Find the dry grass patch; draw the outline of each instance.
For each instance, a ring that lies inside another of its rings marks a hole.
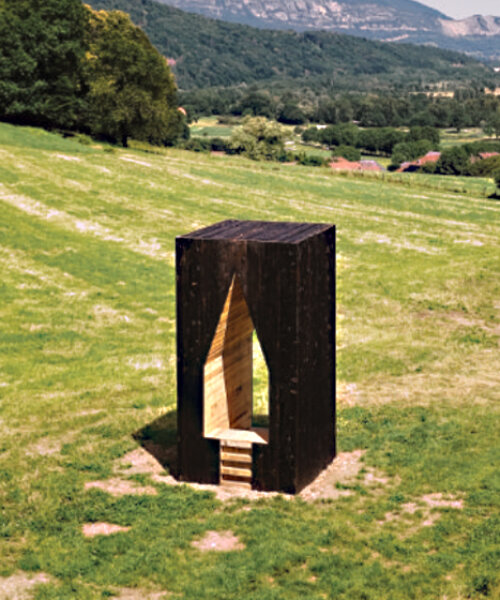
[[[498,349],[489,348],[469,354],[466,362],[457,360],[450,356],[437,363],[434,370],[423,373],[413,373],[392,377],[386,375],[373,376],[371,380],[358,383],[356,399],[352,405],[365,406],[377,406],[396,403],[409,406],[425,406],[435,403],[437,399],[441,402],[445,401],[458,407],[472,404],[486,404],[490,403],[494,406],[500,404],[500,381],[498,371]]]
[[[130,480],[125,480],[117,478],[112,478],[107,480],[86,482],[84,487],[86,490],[93,489],[99,489],[115,497],[130,495],[157,495],[157,490],[151,486],[142,486]]]
[[[171,594],[163,591],[159,592],[149,592],[145,590],[138,588],[123,588],[118,591],[116,591],[112,598],[118,600],[162,600]]]
[[[379,521],[379,525],[384,525],[393,522],[405,522],[409,526],[404,530],[403,538],[406,538],[416,533],[420,528],[433,526],[441,517],[441,513],[434,509],[438,508],[453,509],[459,510],[463,509],[463,499],[450,495],[446,496],[441,493],[431,493],[423,496],[416,501],[413,501],[402,504],[399,511],[390,512],[386,513],[383,520]],[[419,522],[415,524],[415,516],[420,518]]]
[[[61,451],[62,445],[60,441],[43,438],[37,442],[29,446],[26,453],[30,456],[49,456],[57,454]]]
[[[224,552],[242,550],[246,547],[240,542],[238,537],[234,535],[232,531],[208,531],[201,540],[193,541],[192,546],[203,552],[213,551]]]
[[[360,393],[356,383],[338,382],[337,385],[336,396],[337,408],[349,407],[357,405],[360,401]]]
[[[137,448],[116,461],[114,468],[115,472],[125,472],[128,474],[149,474],[153,475],[157,474],[161,474],[165,471],[158,461],[148,452],[142,448]]]
[[[33,597],[36,587],[40,585],[51,583],[53,580],[50,576],[44,573],[38,573],[32,576],[22,572],[21,572],[10,576],[11,577],[0,577],[0,600],[27,600]]]

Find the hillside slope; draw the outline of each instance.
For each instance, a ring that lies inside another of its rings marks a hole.
[[[410,45],[386,44],[344,35],[324,32],[310,32],[304,33],[264,30],[215,20],[186,12],[148,0],[92,0],[94,8],[117,9],[129,12],[134,22],[142,27],[159,50],[170,59],[180,87],[184,89],[209,86],[227,86],[260,81],[295,81],[298,85],[334,89],[365,89],[394,86],[422,88],[424,84],[448,81],[476,81],[480,86],[492,76],[492,70],[463,55],[432,48],[421,48]]]
[[[174,149],[151,153],[82,144],[41,131],[0,124],[0,589],[11,598],[27,598],[22,582],[43,584],[36,592],[39,599],[94,600],[137,598],[320,600],[335,593],[336,600],[362,599],[368,589],[370,600],[437,600],[435,595],[476,599],[500,597],[498,527],[500,506],[498,462],[500,295],[500,204],[484,197],[486,182],[414,175],[342,176],[320,169],[190,153]],[[326,480],[321,498],[245,497],[224,502],[211,490],[176,484],[168,472],[175,458],[176,424],[175,286],[174,237],[227,218],[326,222],[337,224],[337,464],[342,478]],[[238,538],[237,551],[201,552],[192,544],[214,531]],[[83,536],[89,528],[114,535]]]
[[[467,52],[484,59],[500,59],[500,36],[495,18],[476,16],[457,21],[423,4],[409,0],[318,0],[248,0],[243,3],[232,0],[156,0],[165,4],[214,18],[266,28],[304,30],[321,30],[341,32],[386,41],[401,41],[432,44],[444,48]],[[490,36],[495,36],[495,43],[491,41]]]

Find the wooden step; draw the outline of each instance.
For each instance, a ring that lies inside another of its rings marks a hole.
[[[227,466],[221,463],[221,468],[220,470],[222,479],[226,476],[241,477],[239,478],[251,480],[252,476],[252,470],[248,468],[239,467],[231,466]]]
[[[220,457],[220,484],[226,486],[233,486],[247,489],[251,489],[252,473],[252,443],[244,442],[240,440],[221,440]]]
[[[229,479],[221,479],[221,480],[220,484],[225,487],[230,487],[241,488],[250,490],[251,488],[251,482],[243,480],[233,479],[235,480]]]
[[[234,452],[229,447],[225,449],[221,450],[221,461],[226,462],[246,464],[252,464],[252,455],[249,453],[242,453]]]

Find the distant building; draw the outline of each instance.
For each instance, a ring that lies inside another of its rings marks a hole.
[[[361,170],[366,171],[373,171],[380,172],[385,171],[385,168],[376,161],[374,160],[361,160],[360,162]]]
[[[395,172],[414,172],[419,170],[421,166],[425,164],[432,163],[436,163],[439,159],[441,155],[441,152],[435,151],[430,151],[424,156],[419,158],[414,161],[403,162],[400,166]]]
[[[374,160],[370,160],[350,161],[342,157],[333,157],[333,161],[329,163],[330,168],[335,170],[354,171],[369,171],[380,172],[385,171],[385,168],[376,161]]]

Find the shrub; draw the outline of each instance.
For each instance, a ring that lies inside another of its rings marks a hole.
[[[308,142],[319,142],[320,140],[320,136],[321,130],[320,130],[316,127],[311,127],[303,131],[301,136],[303,141],[307,143]]]
[[[242,126],[235,129],[231,137],[230,142],[231,147],[234,151],[246,154],[250,158],[257,160],[277,160],[284,154],[284,145],[285,133],[280,125],[263,117],[245,118]]]
[[[470,175],[480,177],[494,177],[500,170],[500,155],[478,160],[469,166],[469,171]]]
[[[360,150],[352,146],[345,145],[341,145],[334,149],[333,150],[333,156],[339,156],[343,157],[352,162],[358,161],[361,159],[361,155]]]
[[[209,149],[210,140],[202,138],[194,137],[181,144],[181,147],[184,149],[196,152],[208,152],[210,148]]]
[[[420,169],[421,172],[427,174],[435,174],[437,169],[437,164],[434,162],[428,162],[421,166]]]
[[[299,164],[306,166],[321,166],[325,164],[325,159],[318,155],[302,153],[297,156],[297,161],[298,159]]]

